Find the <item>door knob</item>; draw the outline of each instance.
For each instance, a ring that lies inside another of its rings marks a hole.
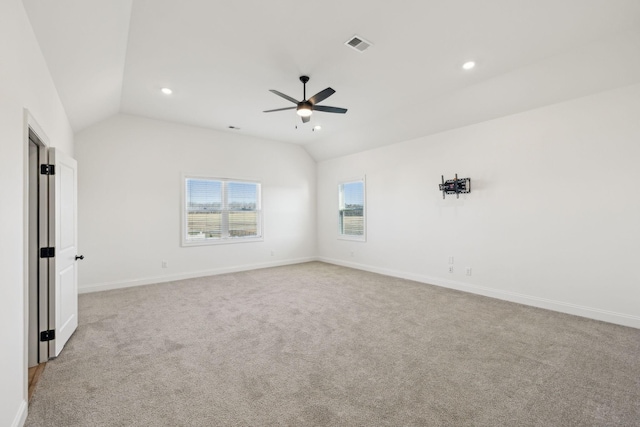
[[[83,260],[84,258],[84,256],[82,255],[76,255],[75,258],[75,260]]]

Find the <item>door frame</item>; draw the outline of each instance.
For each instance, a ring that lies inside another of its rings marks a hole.
[[[23,393],[24,399],[28,402],[28,376],[29,354],[29,262],[29,171],[29,159],[30,131],[38,136],[39,163],[44,165],[48,160],[48,150],[50,146],[50,141],[43,129],[38,123],[29,110],[24,108],[23,149],[23,303],[24,319],[23,323],[24,335],[24,346],[23,350],[24,356],[24,382]],[[38,296],[39,300],[39,331],[48,329],[49,319],[49,261],[45,259],[39,259],[39,267],[40,275]],[[39,247],[48,247],[49,235],[49,222],[48,213],[49,197],[47,191],[39,191],[39,198],[40,211],[39,220]],[[49,360],[49,343],[39,341],[39,363]],[[39,189],[48,188],[48,180],[46,175],[39,175]]]
[[[37,333],[49,329],[49,291],[50,263],[48,259],[38,257],[34,261],[34,249],[31,245],[32,224],[31,219],[28,225],[29,241],[24,245],[28,247],[29,274],[32,274],[31,261],[37,262],[37,294],[32,293],[32,277],[28,277],[29,287],[29,334],[34,334],[31,323],[35,315]],[[50,236],[50,213],[49,209],[50,203],[49,177],[40,173],[42,165],[47,164],[48,150],[35,131],[29,127],[29,145],[34,144],[38,152],[38,161],[35,167],[36,183],[28,182],[29,192],[33,190],[32,186],[37,186],[37,205],[35,209],[38,215],[37,224],[37,230],[36,253],[40,248],[49,246]],[[40,341],[36,336],[29,336],[28,350],[30,361],[32,351],[37,351],[37,364],[48,361],[50,352],[48,342]],[[33,213],[31,210],[32,206],[30,199],[28,216],[31,217]],[[34,167],[29,158],[29,169]],[[33,178],[31,169],[28,177]],[[35,314],[31,312],[32,308],[36,310]],[[34,339],[36,344],[31,348]]]

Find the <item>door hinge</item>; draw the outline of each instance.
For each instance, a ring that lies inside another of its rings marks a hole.
[[[55,330],[49,330],[45,331],[42,331],[40,334],[40,341],[43,342],[50,341],[55,339]]]
[[[55,175],[55,165],[51,164],[42,164],[41,167],[41,174],[44,175]]]
[[[55,257],[55,248],[53,247],[45,247],[40,249],[40,258],[51,258]]]

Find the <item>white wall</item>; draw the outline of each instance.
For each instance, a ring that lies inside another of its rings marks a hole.
[[[640,253],[640,200],[637,189],[640,179],[640,84],[483,123],[318,163],[318,246],[321,259],[337,263],[628,325],[640,327],[640,271],[637,266]],[[367,183],[368,238],[366,243],[337,240],[337,183],[343,179],[366,174]],[[453,178],[454,173],[472,180],[472,194],[443,198],[437,188],[442,176]],[[448,256],[454,256],[454,274],[448,273]],[[466,267],[472,267],[472,277],[465,276]]]
[[[2,276],[0,287],[0,365],[0,426],[20,426],[26,416],[27,402],[26,373],[26,328],[27,324],[25,250],[25,190],[27,183],[25,177],[26,148],[24,112],[26,107],[52,145],[73,156],[73,134],[22,6],[19,0],[0,1],[0,86],[0,269]]]
[[[86,256],[80,269],[79,286],[81,292],[121,287],[310,260],[316,255],[316,164],[301,146],[247,137],[238,132],[222,132],[126,115],[118,115],[76,134],[76,155],[79,166],[79,251]],[[207,176],[256,180],[262,182],[264,229],[264,241],[191,247],[180,247],[181,186],[183,173]],[[163,259],[168,261],[168,269],[161,268]]]

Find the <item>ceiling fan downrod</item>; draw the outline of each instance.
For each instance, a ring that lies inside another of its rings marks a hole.
[[[303,84],[303,101],[305,101],[307,100],[306,95],[306,84],[309,80],[310,78],[307,76],[304,75],[299,77],[300,80]]]

